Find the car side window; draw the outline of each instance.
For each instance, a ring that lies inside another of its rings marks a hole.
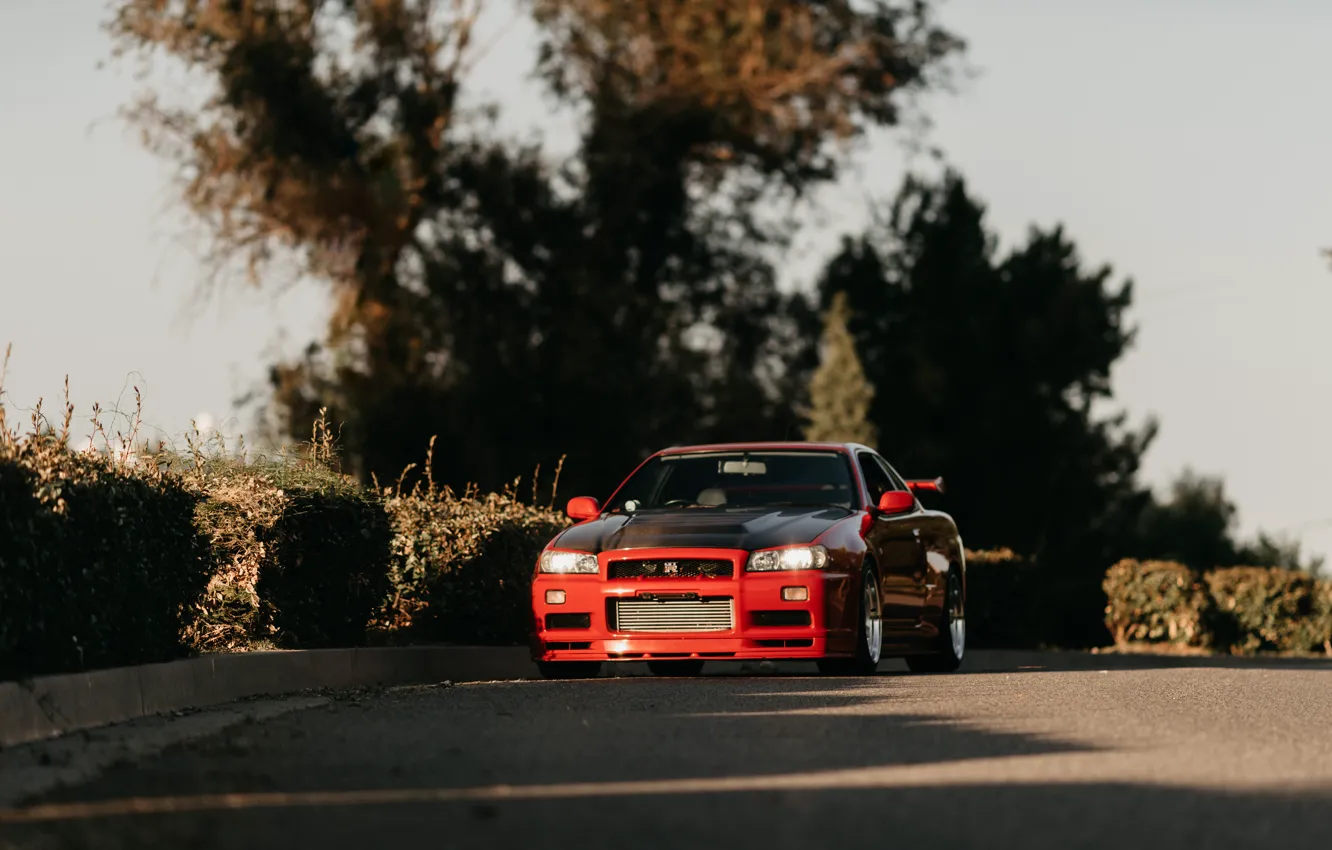
[[[879,465],[883,468],[893,483],[893,490],[905,490],[909,489],[902,478],[896,472],[883,458],[876,455],[875,459]]]
[[[868,452],[860,452],[857,456],[870,498],[872,504],[877,504],[883,493],[896,489],[890,477],[873,455]]]

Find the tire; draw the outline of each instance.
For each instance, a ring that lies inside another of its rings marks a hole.
[[[596,678],[600,675],[602,663],[598,661],[565,661],[561,662],[539,661],[537,665],[543,677],[547,679],[555,679],[559,680]]]
[[[926,655],[909,656],[905,659],[910,670],[915,673],[953,673],[960,667],[965,651],[966,636],[965,625],[965,603],[961,582],[955,569],[950,569],[947,585],[946,599],[937,648],[934,652]]]
[[[863,570],[859,606],[855,656],[850,658],[827,658],[818,660],[817,665],[820,673],[827,675],[846,675],[851,676],[872,675],[876,672],[882,656],[883,633],[882,624],[882,610],[877,573],[872,563],[867,562]]]
[[[689,677],[698,676],[701,672],[705,662],[701,659],[663,659],[646,661],[649,670],[654,676],[663,677]]]

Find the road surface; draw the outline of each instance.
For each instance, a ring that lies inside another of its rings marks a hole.
[[[789,848],[855,847],[1100,848],[1332,848],[1332,665],[1326,662],[1189,660],[1065,654],[976,654],[959,675],[911,676],[889,661],[874,678],[819,678],[792,664],[768,675],[722,667],[702,678],[666,680],[634,676],[570,682],[521,681],[394,689],[380,693],[263,701],[16,748],[0,754],[0,848],[392,848]]]

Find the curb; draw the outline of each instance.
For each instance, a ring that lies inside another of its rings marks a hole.
[[[339,688],[528,678],[538,675],[526,647],[386,647],[217,654],[165,663],[107,669],[75,674],[47,676],[20,682],[0,682],[0,748],[168,712],[219,705],[251,697],[287,694],[309,689]]]

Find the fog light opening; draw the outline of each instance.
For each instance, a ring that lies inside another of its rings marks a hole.
[[[564,604],[566,600],[566,592],[563,590],[545,590],[545,603],[553,605]]]
[[[785,601],[807,601],[809,597],[808,588],[803,586],[798,586],[794,587],[782,587],[782,599]]]

